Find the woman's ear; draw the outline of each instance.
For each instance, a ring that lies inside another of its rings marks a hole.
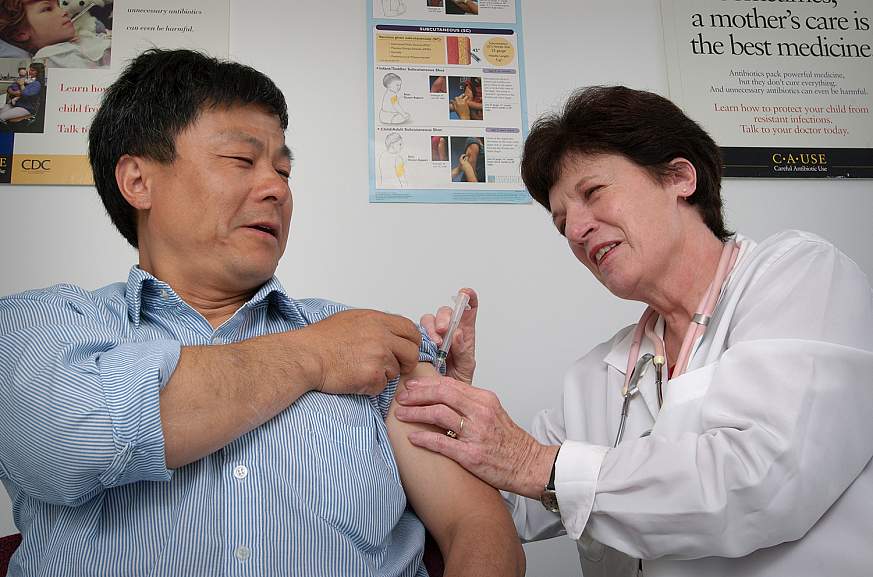
[[[138,210],[149,210],[152,202],[151,195],[149,173],[149,161],[141,157],[129,155],[123,155],[116,164],[115,173],[116,182],[123,197],[132,207]]]
[[[669,179],[676,192],[677,196],[686,199],[696,192],[697,179],[696,170],[693,164],[685,158],[678,157],[669,162],[670,172]]]

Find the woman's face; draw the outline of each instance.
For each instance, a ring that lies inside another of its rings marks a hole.
[[[25,1],[26,26],[19,32],[20,42],[28,47],[31,51],[35,52],[46,46],[72,40],[75,36],[75,28],[66,12],[62,10],[56,1],[43,0]]]
[[[652,290],[667,272],[674,249],[683,241],[679,205],[689,193],[689,183],[678,177],[663,184],[659,183],[641,166],[619,154],[571,155],[564,160],[561,177],[550,191],[549,199],[554,224],[566,239],[574,255],[615,295],[627,299],[646,301]]]

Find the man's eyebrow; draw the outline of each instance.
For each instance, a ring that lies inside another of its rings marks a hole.
[[[219,133],[219,139],[226,142],[242,142],[255,148],[258,152],[262,152],[265,147],[263,141],[245,132],[238,130],[227,130]],[[287,145],[283,144],[276,156],[287,158],[288,162],[293,161],[293,155],[290,149]]]

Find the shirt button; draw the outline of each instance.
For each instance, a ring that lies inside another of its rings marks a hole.
[[[247,468],[243,465],[239,465],[234,468],[233,474],[236,478],[240,480],[244,479],[248,476],[249,472]]]
[[[160,293],[160,297],[164,300],[167,300],[169,297],[169,293],[164,289],[162,289]]]
[[[225,339],[221,337],[216,336],[211,339],[212,344],[225,344]]]
[[[245,561],[250,558],[252,553],[250,548],[244,545],[235,548],[234,555],[237,559],[241,561]]]

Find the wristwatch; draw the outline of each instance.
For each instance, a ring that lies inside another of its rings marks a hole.
[[[560,511],[555,488],[555,478],[557,457],[560,450],[560,447],[558,452],[555,456],[555,460],[552,466],[548,483],[545,487],[540,497],[540,500],[543,506],[549,511],[553,513],[559,513]]]

